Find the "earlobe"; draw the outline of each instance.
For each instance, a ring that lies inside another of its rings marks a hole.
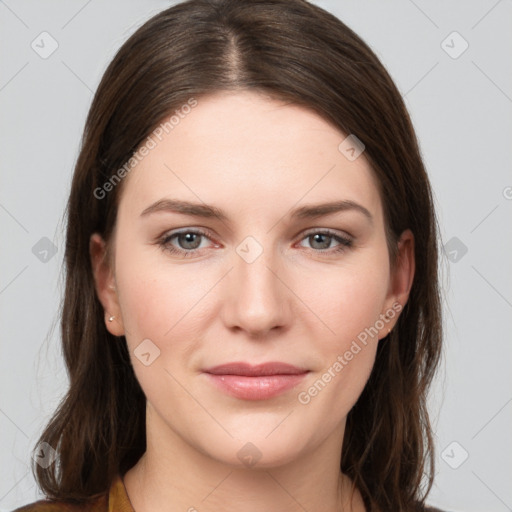
[[[397,245],[397,254],[395,263],[393,267],[388,294],[386,298],[384,315],[387,319],[386,326],[379,335],[379,339],[387,336],[397,323],[399,315],[407,303],[414,279],[415,271],[415,259],[414,236],[411,230],[407,229],[401,235]]]
[[[95,233],[91,236],[89,249],[93,274],[95,283],[95,287],[98,298],[104,309],[105,324],[108,331],[115,336],[120,336],[124,335],[124,329],[114,276],[110,263],[107,259],[106,243],[98,233]]]

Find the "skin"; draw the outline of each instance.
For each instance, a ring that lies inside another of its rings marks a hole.
[[[105,243],[97,233],[91,237],[90,249],[98,296],[104,307],[106,328],[117,337],[125,334],[136,376],[147,398],[147,452],[123,478],[130,499],[136,512],[180,510],[269,511],[365,510],[359,493],[350,494],[350,480],[339,471],[346,416],[362,392],[372,369],[379,340],[396,324],[398,313],[378,332],[308,404],[299,403],[298,393],[311,387],[364,330],[374,325],[395,303],[406,304],[414,274],[414,239],[409,230],[403,233],[398,245],[399,257],[395,268],[390,267],[381,200],[373,173],[364,155],[350,162],[337,148],[346,136],[314,112],[265,97],[256,92],[222,92],[198,100],[198,105],[125,177],[113,240],[113,262],[105,258]],[[250,401],[229,396],[210,384],[201,369],[233,361],[245,361],[255,364],[270,361],[285,362],[311,370],[297,387],[268,400]],[[148,206],[165,197],[214,205],[226,212],[227,220],[201,218],[165,210],[140,216]],[[354,208],[315,219],[291,219],[290,212],[294,207],[347,199],[369,210],[372,220]],[[173,254],[157,243],[162,236],[183,228],[208,230],[209,237],[173,237],[166,245],[192,253],[189,257]],[[133,353],[145,338],[157,346],[161,354],[147,367]],[[258,241],[263,252],[249,264],[236,250],[248,235]],[[253,467],[243,464],[236,453],[250,441],[262,456]],[[333,237],[313,237],[308,231],[323,232],[327,229],[352,240],[352,246],[343,246]]]

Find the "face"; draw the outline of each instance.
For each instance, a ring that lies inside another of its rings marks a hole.
[[[105,323],[112,334],[125,335],[134,369],[148,402],[148,429],[170,443],[180,444],[224,463],[240,466],[252,456],[264,468],[296,460],[327,442],[336,449],[341,446],[346,416],[360,395],[371,372],[378,343],[396,323],[399,309],[405,304],[413,276],[412,238],[406,233],[400,243],[400,265],[391,273],[382,206],[374,176],[363,154],[353,161],[337,148],[346,136],[313,112],[250,92],[222,93],[199,99],[196,107],[168,131],[125,178],[113,241],[114,267],[106,267],[97,256],[104,250],[98,234],[90,240],[98,293],[108,317],[113,314],[116,320]],[[267,376],[243,376],[244,370],[233,366],[209,373],[214,367],[232,363],[246,363],[250,368],[268,363],[283,363],[294,367],[264,366],[258,369]],[[337,205],[318,212],[321,204]]]

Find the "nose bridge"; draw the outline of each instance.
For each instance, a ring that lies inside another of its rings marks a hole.
[[[233,259],[234,267],[230,277],[230,286],[233,286],[231,297],[230,317],[229,322],[253,334],[266,332],[274,327],[283,325],[286,320],[286,288],[280,280],[279,275],[281,266],[277,260],[276,254],[267,237],[267,245],[253,237],[247,237],[237,247]]]

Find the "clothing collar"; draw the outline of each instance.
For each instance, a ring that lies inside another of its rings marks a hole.
[[[135,512],[131,504],[124,484],[122,479],[120,475],[117,475],[112,483],[109,491],[108,506],[108,512]]]

